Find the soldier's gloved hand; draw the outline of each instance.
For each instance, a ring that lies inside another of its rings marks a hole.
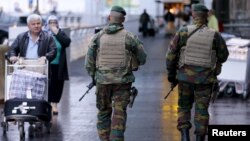
[[[168,80],[171,84],[171,88],[173,88],[178,84],[178,80],[174,77],[168,77]]]
[[[13,57],[9,57],[11,58],[9,59],[11,63],[15,64],[14,63],[19,59],[15,56],[11,56]]]
[[[178,81],[177,81],[173,83],[171,83],[171,88],[177,87],[176,86],[178,83]]]

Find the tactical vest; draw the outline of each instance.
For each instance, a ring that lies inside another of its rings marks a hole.
[[[97,60],[96,64],[98,69],[101,70],[111,70],[125,68],[127,67],[129,62],[129,61],[126,59],[131,58],[128,52],[125,47],[125,42],[126,34],[127,34],[126,30],[122,30],[114,34],[103,34],[100,38],[100,45],[97,56]]]
[[[212,30],[207,27],[202,27],[202,28],[196,31],[193,35],[189,37],[187,41],[186,46],[182,47],[180,51],[179,67],[182,67],[184,64],[189,65],[198,66],[206,68],[211,68],[215,67],[216,61],[216,51],[212,49],[213,42],[215,31]],[[195,28],[194,26],[188,26],[188,36],[193,30],[194,32]]]

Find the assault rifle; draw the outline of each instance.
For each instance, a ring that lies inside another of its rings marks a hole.
[[[96,85],[92,82],[87,86],[88,90],[81,96],[83,97],[80,97],[79,101],[81,101],[86,94]]]
[[[137,95],[138,95],[138,89],[137,91],[136,87],[132,87],[131,90],[130,94],[131,92],[130,98],[129,107],[132,108],[133,106],[133,104]]]

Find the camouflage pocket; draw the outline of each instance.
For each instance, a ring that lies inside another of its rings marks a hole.
[[[107,96],[104,96],[107,94],[103,91],[105,91],[105,88],[103,87],[101,88],[97,88],[96,93],[96,107],[101,111],[107,109],[108,105],[108,101],[109,101],[107,98]]]
[[[185,53],[186,47],[182,47],[180,51],[180,52],[179,60],[178,65],[180,69],[185,63]]]
[[[131,63],[132,71],[137,71],[139,66],[139,63],[135,55],[132,54]]]

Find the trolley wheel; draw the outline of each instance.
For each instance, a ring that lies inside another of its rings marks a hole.
[[[7,132],[8,128],[8,123],[6,122],[1,122],[1,125],[3,129],[3,135],[5,136]]]
[[[42,132],[43,130],[43,124],[41,122],[37,122],[36,124],[35,122],[35,126],[36,132]]]
[[[233,97],[233,96],[235,93],[235,88],[231,86],[227,87],[224,91],[224,96],[229,97]]]
[[[241,96],[242,100],[246,100],[248,97],[248,93],[245,91],[244,91]]]
[[[50,130],[52,126],[52,123],[50,122],[45,122],[44,124],[46,128],[46,132],[49,134],[50,134]]]
[[[20,137],[20,141],[24,141],[25,139],[25,135],[24,126],[24,122],[23,121],[19,121],[18,124],[19,133]]]
[[[224,91],[220,92],[218,92],[217,99],[222,98],[224,94]]]
[[[35,133],[37,137],[42,136],[43,130],[43,123],[39,122],[35,123]]]
[[[35,129],[33,125],[31,123],[28,129],[28,134],[30,138],[33,138],[35,135]]]

